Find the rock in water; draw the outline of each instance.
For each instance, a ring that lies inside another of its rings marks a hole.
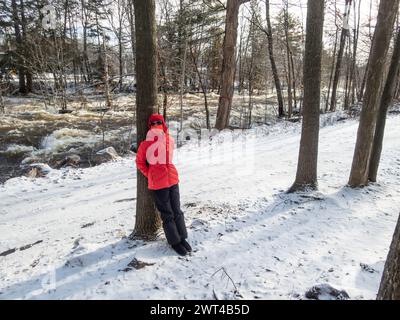
[[[80,155],[72,154],[71,155],[67,155],[63,160],[57,162],[57,168],[70,166],[73,167],[77,167],[81,161]]]
[[[113,147],[107,147],[107,148],[100,150],[94,155],[93,160],[96,164],[99,164],[104,163],[109,161],[113,161],[117,160],[121,158]]]
[[[39,177],[43,177],[50,173],[52,169],[46,164],[40,163],[32,163],[34,164],[30,164],[27,168],[26,167],[27,171],[26,175],[33,178]]]
[[[310,299],[321,300],[345,300],[350,298],[346,291],[342,290],[339,290],[334,288],[328,284],[318,284],[309,289],[305,294],[306,298]]]

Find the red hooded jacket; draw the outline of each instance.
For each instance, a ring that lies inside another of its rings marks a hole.
[[[152,114],[148,120],[148,128],[151,129],[147,134],[146,140],[142,141],[139,146],[136,157],[136,166],[148,180],[148,188],[154,190],[166,188],[179,183],[178,171],[172,162],[174,145],[174,139],[169,134],[163,116],[158,114]],[[156,127],[152,130],[150,123],[161,119],[163,125],[158,128],[162,129],[163,133]]]

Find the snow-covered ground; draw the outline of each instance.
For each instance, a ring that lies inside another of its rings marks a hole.
[[[322,127],[320,134],[319,171],[319,193],[290,195],[283,192],[293,183],[297,161],[301,124],[282,122],[273,126],[269,133],[261,130],[254,136],[239,135],[231,142],[196,145],[187,144],[175,152],[175,162],[180,174],[181,201],[189,232],[189,239],[195,250],[190,256],[178,257],[168,246],[163,235],[154,242],[131,241],[127,239],[135,223],[136,171],[133,156],[91,168],[54,170],[45,178],[12,178],[0,187],[0,256],[0,299],[232,299],[304,299],[305,291],[314,285],[327,283],[348,293],[351,299],[374,299],[378,288],[382,270],[400,207],[400,141],[399,136],[400,116],[391,115],[388,120],[378,183],[356,190],[345,187],[351,165],[358,124],[356,120],[341,121]],[[134,259],[151,264],[138,269],[126,267]]]

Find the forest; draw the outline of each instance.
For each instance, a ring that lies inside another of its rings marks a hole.
[[[400,33],[399,0],[0,0],[0,299],[169,299],[240,300],[271,299],[400,300],[400,135]],[[166,153],[173,151],[165,164],[151,163],[147,149],[154,126],[168,139]],[[183,240],[173,241],[174,231]],[[166,201],[160,190],[170,192]]]

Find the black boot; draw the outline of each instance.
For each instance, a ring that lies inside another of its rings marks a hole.
[[[182,239],[181,243],[188,252],[191,252],[192,250],[192,249],[189,243],[184,239]]]
[[[178,254],[182,256],[186,255],[188,251],[186,249],[181,243],[179,243],[175,245],[172,245],[172,247]]]

